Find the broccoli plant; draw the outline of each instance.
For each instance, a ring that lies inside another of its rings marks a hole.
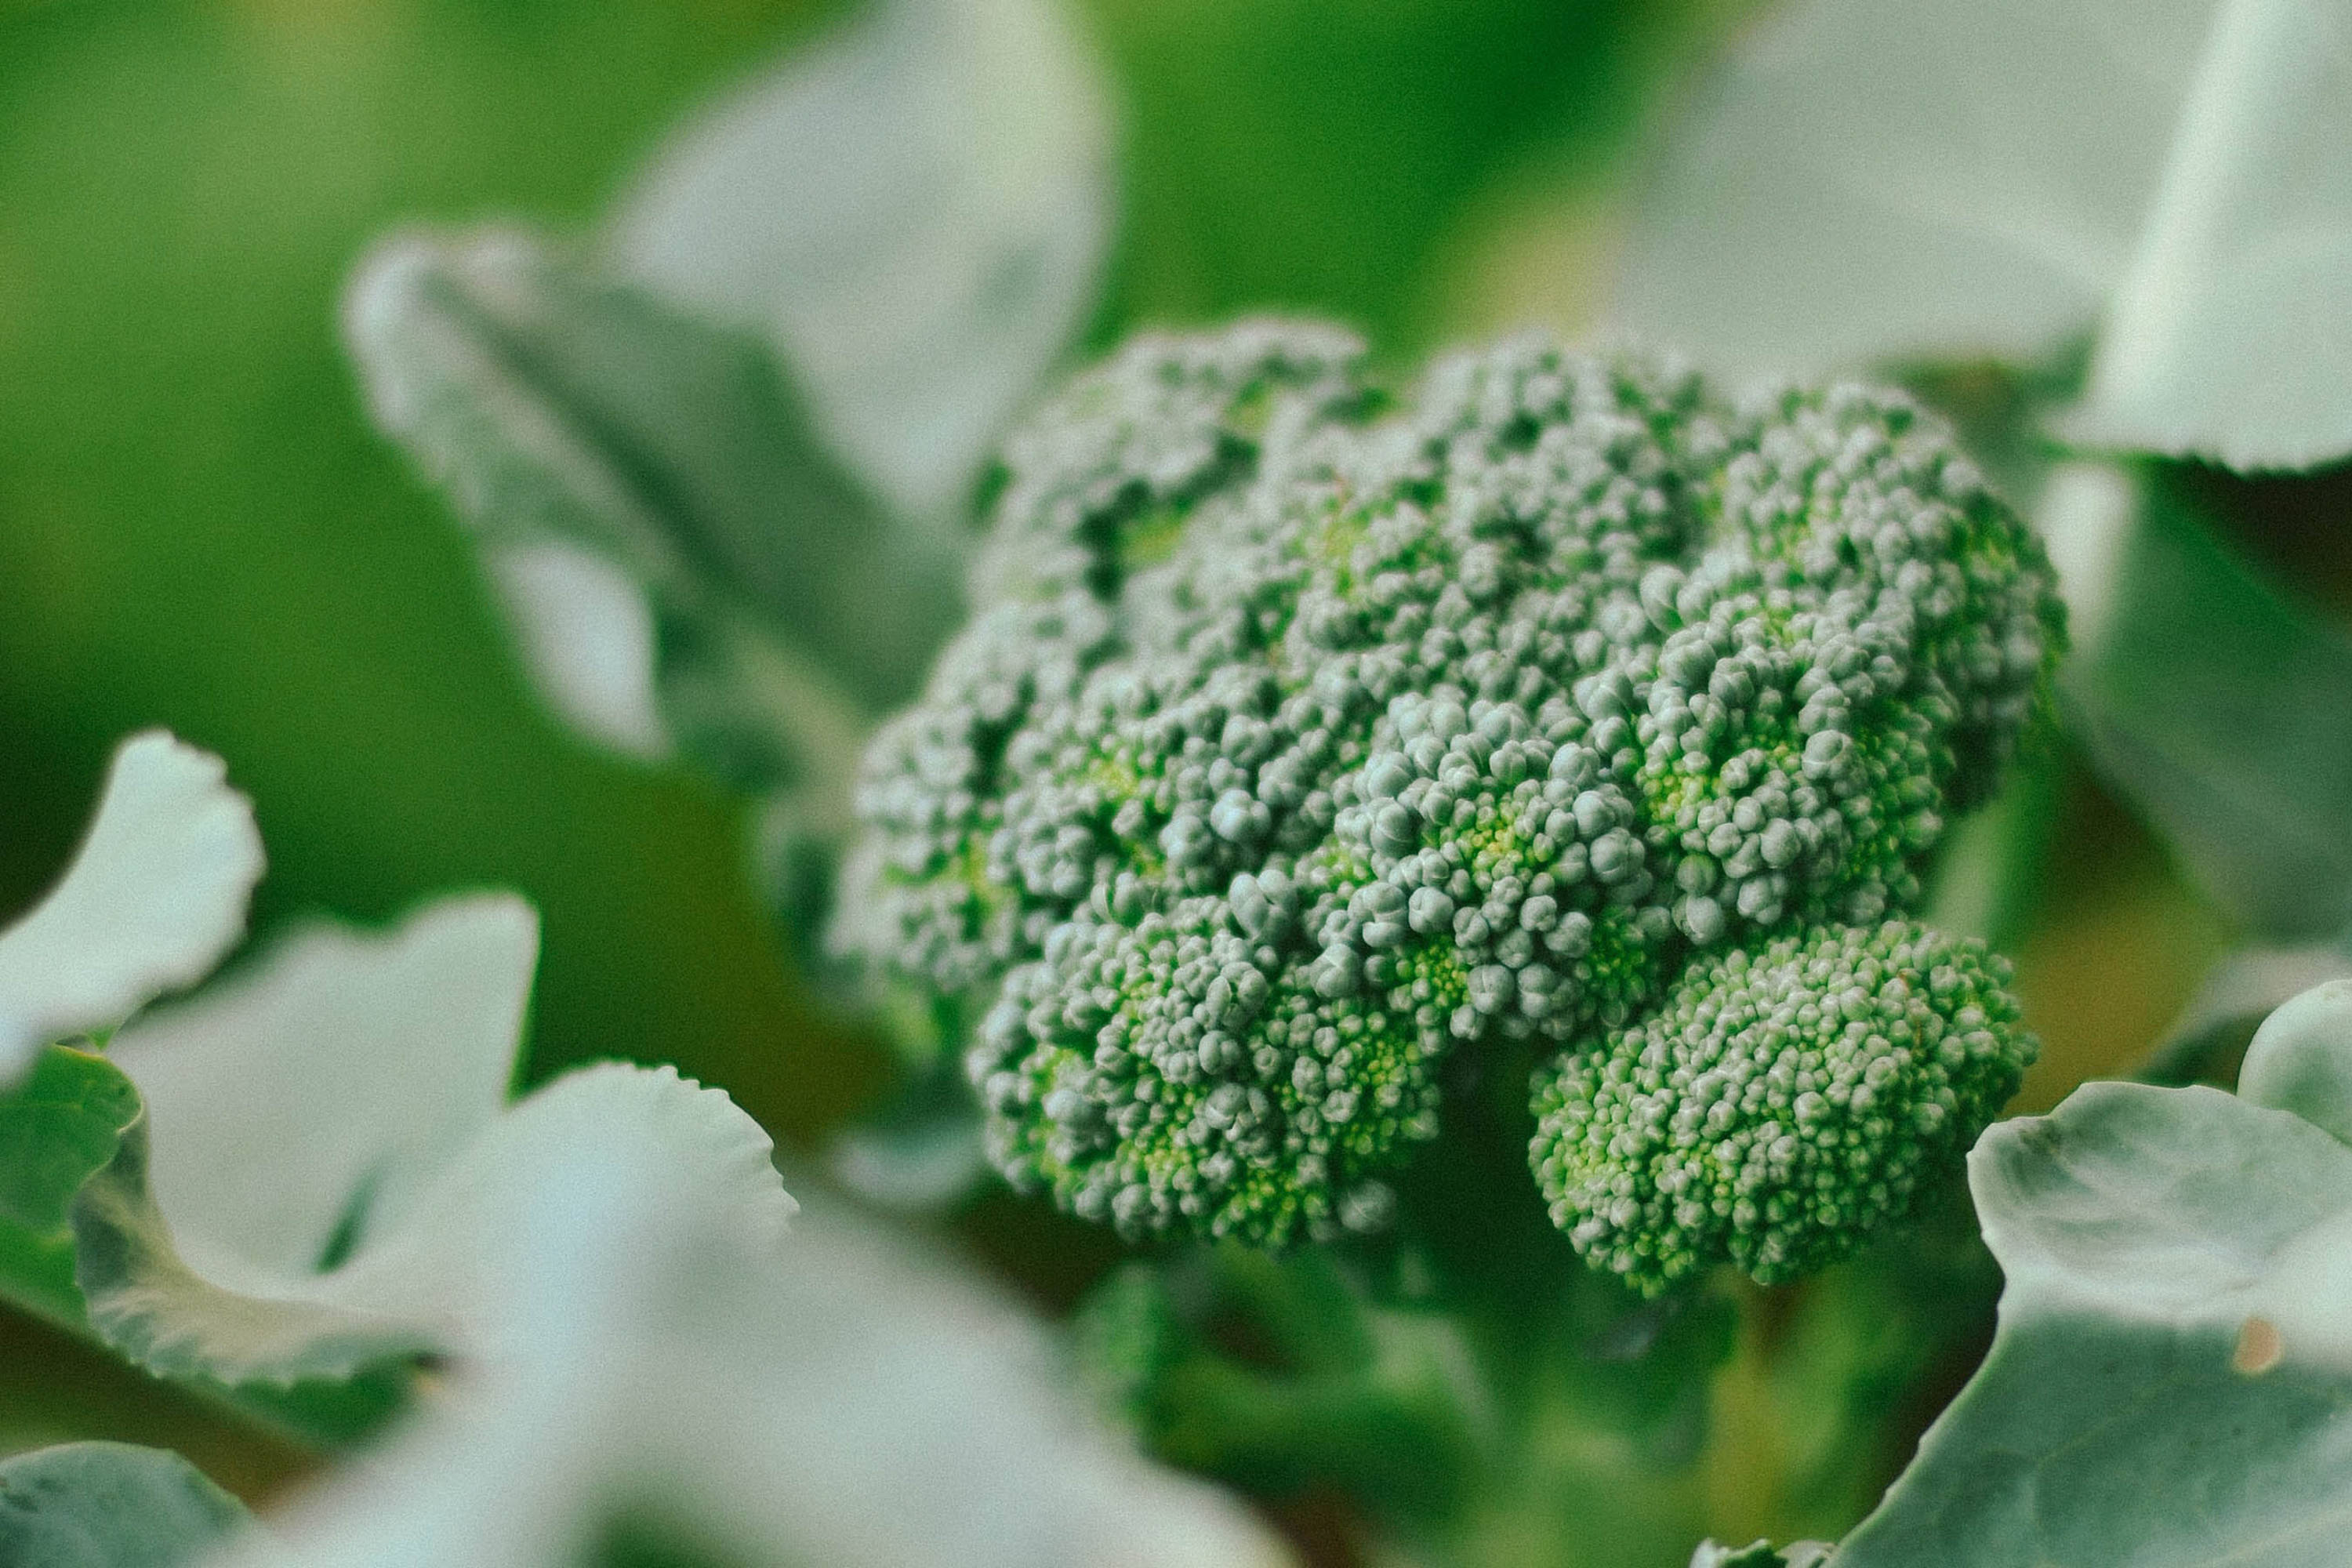
[[[1395,1206],[1394,1175],[1473,1081],[1531,1082],[1533,1171],[1556,1223],[1588,1258],[1653,1293],[1725,1258],[1770,1283],[1843,1258],[1956,1165],[2034,1055],[1997,956],[1916,923],[1922,862],[1954,816],[1988,797],[2041,706],[2063,621],[2042,548],[1935,420],[1901,395],[1851,385],[1727,398],[1687,370],[1639,355],[1591,358],[1530,340],[1444,358],[1399,406],[1370,386],[1353,338],[1317,325],[1249,323],[1213,336],[1142,338],[1052,400],[1007,447],[967,625],[940,658],[921,700],[877,734],[856,800],[864,828],[836,939],[901,976],[985,1007],[964,1063],[986,1110],[990,1155],[1011,1182],[1136,1237],[1175,1233],[1276,1246],[1381,1227]]]

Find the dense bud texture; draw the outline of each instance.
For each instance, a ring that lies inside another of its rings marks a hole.
[[[967,1060],[1005,1173],[1134,1235],[1180,1229],[1271,1242],[1381,1223],[1385,1173],[1438,1128],[1442,1064],[1462,1051],[1562,1057],[1545,1084],[1617,1056],[1678,983],[1792,931],[1854,942],[1917,900],[1916,867],[1951,812],[1986,795],[2034,710],[2061,631],[2042,551],[1934,423],[1899,395],[1852,388],[1724,404],[1691,374],[1643,358],[1593,359],[1525,341],[1439,363],[1409,408],[1389,409],[1360,381],[1353,340],[1328,329],[1256,324],[1206,338],[1146,338],[1076,382],[1010,445],[970,626],[944,655],[922,702],[877,737],[858,806],[869,832],[852,869],[842,941],[950,993],[996,992]],[[1586,1229],[1567,1185],[1563,1224],[1606,1261],[1633,1245]],[[1955,1101],[1949,1142],[1990,1112],[1981,1093]]]
[[[2032,1051],[2005,986],[2009,966],[1978,944],[1894,921],[1874,931],[1831,926],[1694,960],[1654,1014],[1600,1049],[1566,1057],[1538,1082],[1535,1172],[1556,1220],[1586,1256],[1648,1289],[1662,1288],[1704,1264],[1725,1257],[1766,1284],[1793,1278],[1840,1259],[1878,1226],[1908,1211],[1924,1178],[1948,1171],[2018,1085]]]

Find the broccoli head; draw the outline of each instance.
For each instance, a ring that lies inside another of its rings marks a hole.
[[[2029,1047],[1983,958],[1879,925],[1917,901],[1917,867],[1951,814],[1987,795],[2040,701],[2062,623],[2042,552],[1934,420],[1899,395],[1851,387],[1726,401],[1691,373],[1643,356],[1588,357],[1528,340],[1442,361],[1402,409],[1368,388],[1354,340],[1329,328],[1258,323],[1201,338],[1147,337],[1075,382],[1009,444],[967,629],[943,654],[923,699],[873,742],[839,941],[931,987],[994,996],[966,1059],[1004,1173],[1132,1235],[1180,1230],[1271,1243],[1380,1225],[1393,1202],[1382,1177],[1439,1129],[1444,1063],[1471,1051],[1496,1065],[1546,1058],[1535,1161],[1562,1224],[1591,1257],[1650,1280],[1704,1253],[1780,1273],[1887,1212],[2000,1103]],[[1712,1130],[1724,1103],[1733,1117],[1703,1162],[1677,1142],[1678,1116]]]

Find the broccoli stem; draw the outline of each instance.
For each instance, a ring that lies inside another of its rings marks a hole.
[[[1449,1131],[1402,1181],[1396,1230],[1385,1239],[1273,1256],[1229,1243],[1139,1260],[1112,1277],[1081,1311],[1086,1360],[1110,1401],[1162,1459],[1242,1484],[1275,1506],[1338,1493],[1371,1544],[1367,1560],[1474,1568],[1537,1562],[1587,1563],[1679,1568],[1700,1539],[1835,1537],[1862,1517],[1933,1412],[1937,1392],[1963,1379],[1989,1336],[1999,1278],[1957,1198],[1859,1258],[1796,1286],[1767,1290],[1722,1269],[1700,1285],[1650,1301],[1576,1258],[1514,1174],[1526,1108],[1473,1085]]]

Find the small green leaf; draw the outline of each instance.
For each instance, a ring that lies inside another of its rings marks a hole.
[[[103,1058],[53,1045],[36,1057],[32,1068],[13,1089],[0,1090],[0,1295],[61,1324],[80,1325],[81,1303],[73,1283],[73,1261],[68,1223],[71,1203],[84,1184],[113,1159],[124,1131],[135,1121],[140,1110],[137,1092],[118,1068]]]
[[[2294,1568],[2338,1561],[2352,1510],[2343,1481],[2352,1459],[2352,1300],[2343,1277],[2352,1226],[2352,1150],[2301,1118],[2202,1087],[2172,1089],[2099,1082],[2078,1090],[2050,1116],[1998,1124],[1971,1154],[1971,1183],[1987,1238],[2008,1277],[1995,1343],[1977,1375],[1922,1441],[1916,1461],[1831,1559],[1837,1568],[2064,1563],[2070,1568],[2180,1568],[2226,1562],[2252,1568]],[[2351,1031],[2334,1048],[2352,1052]]]
[[[832,443],[904,516],[937,520],[959,515],[982,460],[1084,321],[1107,254],[1115,203],[1109,116],[1094,65],[1055,0],[879,0],[839,34],[728,96],[687,124],[656,157],[611,224],[608,251],[614,268],[670,302],[762,334],[811,395],[811,412]]]
[[[85,1442],[40,1449],[0,1463],[0,1561],[14,1568],[174,1568],[247,1531],[252,1521],[242,1506],[178,1456],[163,1451],[109,1442]]]
[[[42,1237],[64,1229],[71,1199],[89,1177],[111,1161],[121,1134],[139,1114],[139,1095],[121,1071],[102,1058],[63,1047],[51,1047],[42,1053],[25,1079],[0,1098],[0,1218]]]
[[[1799,1542],[1777,1551],[1768,1541],[1759,1541],[1739,1548],[1726,1547],[1711,1540],[1703,1543],[1695,1552],[1689,1568],[1817,1568],[1829,1553],[1828,1544],[1815,1542]]]

